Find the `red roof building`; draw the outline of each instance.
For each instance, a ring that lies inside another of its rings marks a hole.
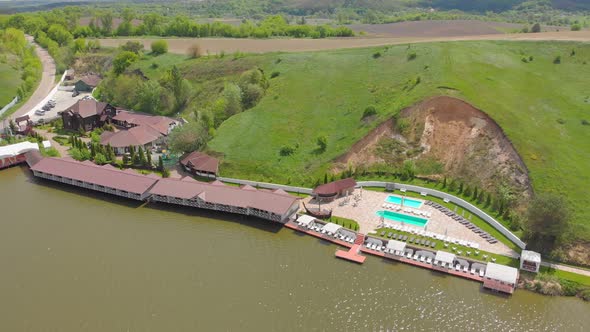
[[[219,160],[213,157],[207,155],[203,153],[195,151],[187,154],[180,158],[180,164],[184,167],[186,171],[196,175],[210,177],[214,177],[218,176],[219,166]]]
[[[325,201],[331,201],[339,197],[345,196],[350,194],[353,192],[356,185],[357,184],[355,180],[351,178],[344,179],[335,181],[321,185],[315,188],[312,193],[314,198]]]
[[[133,171],[127,172],[116,169],[111,166],[101,166],[88,162],[79,162],[72,159],[58,158],[43,158],[35,163],[31,168],[35,176],[85,188],[134,199],[138,200],[142,200],[148,197],[148,190],[159,180],[139,174]]]
[[[117,114],[112,119],[112,123],[123,130],[116,132],[104,132],[101,136],[101,144],[106,146],[108,144],[114,148],[116,154],[120,155],[128,152],[128,147],[132,146],[136,147],[141,146],[146,149],[156,148],[156,146],[165,144],[166,138],[172,129],[180,123],[176,120],[171,118],[132,112],[124,110],[117,110]]]
[[[196,181],[173,179],[166,178],[159,181],[154,187],[150,189],[151,199],[157,201],[197,207],[256,216],[274,221],[283,222],[299,210],[299,200],[296,196],[273,193],[274,192],[266,191],[236,187]]]

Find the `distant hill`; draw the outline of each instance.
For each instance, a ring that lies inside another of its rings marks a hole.
[[[391,13],[396,11],[419,8],[432,8],[442,10],[458,10],[476,13],[484,13],[488,11],[501,12],[510,10],[557,9],[569,11],[582,10],[590,10],[590,0],[449,0],[250,0],[246,1],[242,0],[123,0],[117,1],[109,0],[0,0],[0,11],[5,12],[35,11],[75,5],[101,5],[112,6],[149,4],[158,6],[185,7],[190,8],[199,13],[213,13],[218,15],[276,13],[286,13],[294,15],[310,15],[320,13],[330,14],[339,9],[350,9],[361,13],[368,10],[372,10],[385,13]]]

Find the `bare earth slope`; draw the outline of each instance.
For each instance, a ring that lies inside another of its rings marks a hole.
[[[445,175],[461,179],[467,183],[485,188],[495,188],[504,183],[515,189],[521,197],[531,195],[531,187],[527,169],[522,160],[500,127],[486,114],[460,99],[443,96],[431,98],[401,112],[398,122],[405,122],[407,126],[402,135],[397,129],[395,122],[390,120],[382,124],[353,146],[350,151],[336,160],[338,169],[350,164],[366,165],[383,162],[394,163],[397,155],[407,154],[418,149],[422,152],[410,154],[417,163],[421,160],[431,160],[442,164]],[[384,151],[383,140],[392,140],[401,142],[402,148],[395,144],[397,151]]]

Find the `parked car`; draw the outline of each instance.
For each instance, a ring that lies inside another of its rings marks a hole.
[[[93,99],[93,97],[89,95],[84,97],[83,96],[82,100],[88,100]]]
[[[40,116],[44,115],[45,114],[45,110],[39,109],[37,110],[36,110],[34,114]]]

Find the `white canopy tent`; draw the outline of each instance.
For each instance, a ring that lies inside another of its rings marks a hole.
[[[403,253],[406,247],[406,243],[404,242],[393,240],[389,240],[387,244],[387,249],[391,252],[396,253],[398,252]]]
[[[506,283],[508,284],[515,285],[517,281],[518,275],[518,270],[515,268],[490,262],[489,262],[486,269],[485,273],[485,277],[488,278]]]
[[[33,150],[39,150],[38,144],[29,142],[22,142],[20,143],[14,144],[0,147],[0,158],[7,158],[14,157],[20,154]]]
[[[443,265],[446,264],[452,265],[454,260],[455,260],[455,254],[450,253],[443,251],[437,251],[436,254],[435,258],[435,262],[437,261],[443,263]]]
[[[332,223],[328,223],[321,229],[328,233],[336,233],[342,226]]]
[[[309,225],[311,222],[315,220],[315,218],[311,216],[305,215],[301,215],[297,220],[297,221],[300,225],[305,226]]]

